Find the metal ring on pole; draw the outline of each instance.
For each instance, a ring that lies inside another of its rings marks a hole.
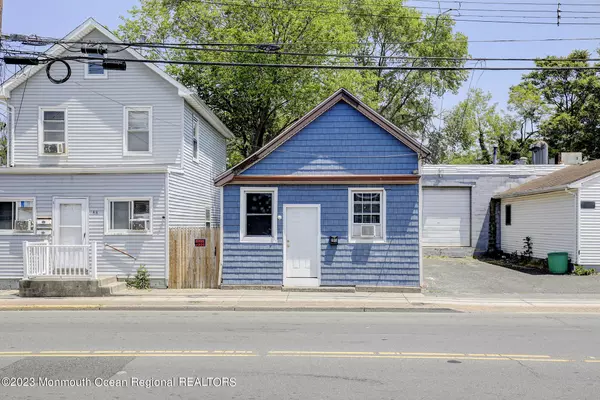
[[[60,84],[64,83],[70,79],[71,75],[71,67],[66,61],[58,59],[57,60],[53,60],[48,63],[46,67],[46,73],[48,78],[52,83],[56,84]],[[65,65],[66,69],[67,69],[67,73],[65,77],[61,79],[56,79],[51,76],[51,70],[52,66],[55,62],[59,62]]]

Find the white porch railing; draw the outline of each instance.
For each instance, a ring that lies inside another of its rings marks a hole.
[[[97,279],[97,243],[93,242],[88,245],[51,245],[46,242],[23,242],[23,253],[25,278],[36,277],[87,277]]]

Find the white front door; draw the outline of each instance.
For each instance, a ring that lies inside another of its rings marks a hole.
[[[60,199],[56,198],[54,202],[53,229],[53,244],[58,245],[83,245],[87,243],[87,226],[88,214],[87,199]]]
[[[284,286],[319,286],[321,261],[320,256],[320,205],[294,205],[284,204]]]

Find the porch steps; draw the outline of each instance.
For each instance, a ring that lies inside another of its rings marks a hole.
[[[119,282],[116,277],[112,276],[107,276],[109,277],[104,277],[98,278],[98,287],[101,292],[101,296],[110,296],[126,290],[127,286],[126,282]]]

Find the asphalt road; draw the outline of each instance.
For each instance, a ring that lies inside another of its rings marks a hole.
[[[0,312],[0,399],[167,399],[471,399],[597,399],[600,389],[600,319],[598,315],[582,314],[569,315],[421,313],[189,312],[32,311],[28,312]]]

